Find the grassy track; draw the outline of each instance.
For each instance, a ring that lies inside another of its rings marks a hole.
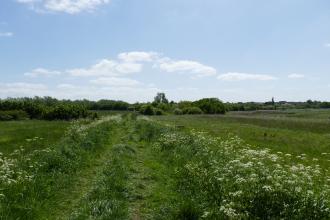
[[[154,219],[155,215],[160,208],[161,205],[168,202],[173,197],[175,197],[173,173],[164,159],[160,157],[159,152],[153,148],[152,144],[143,140],[137,145],[135,157],[133,161],[134,172],[130,181],[130,187],[133,194],[130,203],[130,219],[138,220],[141,219]]]
[[[101,174],[105,168],[108,158],[109,160],[111,147],[118,142],[118,131],[114,128],[108,135],[109,140],[101,151],[93,155],[93,156],[83,169],[78,171],[72,179],[73,185],[71,185],[67,188],[65,188],[61,191],[57,192],[57,196],[53,199],[54,203],[49,204],[47,213],[50,214],[45,218],[50,219],[68,219],[75,207],[78,205],[82,198],[86,196],[92,189],[93,185],[97,179]]]
[[[94,185],[89,192],[81,200],[71,215],[71,219],[132,219],[136,220],[143,219],[154,219],[154,215],[163,203],[167,202],[174,197],[173,182],[173,177],[165,161],[160,158],[158,151],[153,148],[151,143],[139,135],[135,127],[135,122],[129,121],[125,124],[116,126],[116,133],[117,137],[110,147],[109,153],[101,175],[94,175],[98,178],[94,181]]]

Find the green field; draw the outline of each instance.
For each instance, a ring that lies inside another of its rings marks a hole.
[[[187,130],[194,129],[204,131],[216,137],[226,137],[230,134],[236,135],[254,147],[261,148],[268,148],[275,152],[280,151],[286,153],[290,153],[295,155],[306,154],[311,161],[314,158],[318,159],[320,164],[325,168],[330,167],[330,154],[324,155],[324,153],[330,153],[330,110],[289,110],[287,111],[266,111],[244,112],[232,112],[224,116],[205,115],[195,116],[158,116],[154,118],[160,121],[178,126],[184,126]]]
[[[21,121],[0,121],[0,152],[7,154],[11,153],[16,149],[23,145],[26,151],[31,151],[39,148],[45,146],[49,146],[57,142],[64,134],[66,130],[70,123],[66,121],[49,121],[27,120]]]
[[[52,121],[35,121],[31,120],[0,123],[1,151],[5,154],[0,156],[0,219],[172,219],[330,219],[330,201],[329,150],[330,126],[328,118],[330,111],[297,111],[237,112],[222,116],[208,115],[176,116],[171,115],[146,117],[133,114],[116,114],[105,112],[100,120],[84,120],[72,122]],[[22,144],[27,150],[19,150]]]

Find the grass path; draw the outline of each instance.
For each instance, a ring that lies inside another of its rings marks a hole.
[[[48,214],[47,219],[66,219],[71,213],[75,206],[77,206],[80,201],[91,189],[96,179],[95,179],[102,171],[110,154],[111,146],[117,142],[118,142],[118,130],[112,130],[109,135],[109,142],[105,148],[101,151],[95,154],[93,160],[89,161],[85,168],[77,173],[71,180],[76,184],[74,184],[60,192],[57,193],[56,198],[53,199],[53,204],[48,205]]]
[[[45,208],[45,219],[131,219],[135,220],[146,219],[154,219],[160,207],[174,197],[173,182],[173,177],[166,161],[161,158],[158,151],[154,148],[152,143],[142,140],[134,129],[133,123],[124,124],[120,123],[109,134],[109,142],[105,148],[101,151],[96,153],[86,167],[77,173],[72,179],[75,183],[67,188],[60,191]],[[99,209],[99,213],[94,211]]]
[[[138,138],[132,138],[136,141],[133,141],[136,152],[134,158],[132,161],[132,171],[130,175],[129,184],[130,190],[132,194],[129,204],[130,219],[136,220],[145,219],[153,219],[157,218],[157,212],[162,205],[167,202],[175,196],[173,188],[173,179],[170,167],[169,168],[164,159],[160,157],[160,152],[149,142],[136,140]]]

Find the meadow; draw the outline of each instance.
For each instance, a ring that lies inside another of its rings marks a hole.
[[[32,120],[0,122],[1,138],[8,141],[1,144],[0,165],[0,219],[247,219],[329,219],[330,215],[329,134],[330,125],[328,118],[330,111],[317,110],[311,111],[287,111],[231,112],[223,116],[215,115],[187,115],[143,116],[131,113],[103,112],[99,119],[82,119],[74,121],[44,121]]]
[[[26,151],[30,151],[35,150],[44,146],[49,146],[57,142],[64,134],[70,123],[67,121],[52,121],[30,120],[24,120],[20,121],[0,121],[0,151],[6,155],[11,153],[20,146],[24,146]]]
[[[287,110],[285,111],[262,111],[240,112],[230,112],[225,115],[209,115],[177,116],[173,115],[161,116],[154,116],[155,119],[165,123],[181,127],[187,130],[193,129],[206,132],[215,137],[228,137],[228,135],[234,135],[239,137],[247,143],[252,145],[255,148],[262,149],[269,148],[272,152],[276,152],[280,151],[285,153],[289,153],[298,156],[304,153],[311,160],[317,160],[320,165],[325,168],[330,168],[330,110]]]

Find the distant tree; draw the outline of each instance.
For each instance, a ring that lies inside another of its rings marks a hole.
[[[165,95],[165,93],[157,93],[157,94],[154,99],[154,103],[158,103],[156,104],[162,103],[167,104],[169,103]]]
[[[275,111],[276,109],[276,105],[274,99],[274,97],[272,97],[272,101],[271,102],[274,109]]]
[[[330,108],[330,102],[323,102],[320,104],[320,108]]]
[[[183,113],[183,111],[181,109],[177,108],[175,109],[174,109],[173,113],[176,115],[182,115]]]
[[[204,112],[198,107],[187,107],[189,108],[185,108],[182,110],[183,114],[190,114],[192,115],[197,114],[201,114]]]
[[[163,115],[164,113],[165,112],[161,109],[157,108],[154,109],[154,114],[157,115]]]
[[[148,104],[141,106],[140,110],[139,111],[141,114],[146,115],[154,115],[155,113],[154,107],[152,105]]]
[[[192,107],[192,102],[190,101],[181,101],[178,103],[178,107],[181,109]]]
[[[226,108],[224,104],[219,99],[215,98],[205,98],[200,100],[199,100],[193,103],[193,104],[201,109],[204,113],[209,114],[225,114],[226,110]]]
[[[306,107],[309,108],[313,108],[314,104],[314,102],[310,99],[306,101]]]

